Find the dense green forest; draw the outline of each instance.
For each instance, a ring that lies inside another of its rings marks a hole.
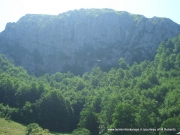
[[[160,44],[157,53],[152,62],[144,61],[139,64],[135,62],[132,66],[128,65],[121,57],[119,61],[119,66],[117,69],[113,68],[108,72],[104,72],[98,67],[94,67],[90,73],[85,73],[81,76],[76,76],[70,72],[64,73],[46,74],[40,77],[36,77],[28,74],[22,67],[15,67],[12,62],[6,59],[4,55],[0,55],[0,116],[19,122],[26,125],[33,123],[37,123],[43,128],[51,131],[64,132],[72,132],[73,135],[104,135],[156,135],[173,135],[180,131],[180,49],[180,35],[174,38]],[[177,131],[132,131],[112,131],[109,129],[131,128],[135,129],[140,128],[152,128],[157,129],[161,127],[166,128],[174,129]]]

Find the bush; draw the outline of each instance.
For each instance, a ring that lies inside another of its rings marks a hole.
[[[44,130],[36,123],[32,123],[28,125],[26,131],[26,135],[48,135],[49,131],[50,130],[44,129]]]

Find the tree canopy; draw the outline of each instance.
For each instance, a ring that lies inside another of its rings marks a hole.
[[[17,67],[3,55],[0,55],[0,114],[3,116],[27,125],[31,123],[37,123],[43,128],[54,131],[65,132],[73,132],[73,134],[89,134],[93,135],[104,134],[108,135],[123,134],[145,134],[142,132],[125,132],[127,133],[110,131],[107,129],[124,128],[175,128],[177,133],[180,131],[179,127],[180,109],[180,51],[180,35],[174,38],[160,44],[155,57],[153,61],[144,61],[139,64],[135,62],[131,66],[126,63],[124,59],[120,58],[118,68],[113,68],[108,72],[104,72],[98,67],[93,68],[90,73],[85,73],[81,76],[76,76],[70,72],[64,73],[46,74],[40,77],[36,77],[29,74],[21,67]],[[164,131],[161,132],[157,131],[155,132],[146,132],[147,135],[159,134],[163,135],[168,134],[174,134],[175,131],[170,132]],[[28,132],[30,133],[31,127],[35,125],[31,124],[29,127]]]

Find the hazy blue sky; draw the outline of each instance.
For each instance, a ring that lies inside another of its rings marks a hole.
[[[19,20],[19,18],[23,16],[28,13],[35,14],[50,14],[57,15],[60,13],[70,10],[78,9],[83,8],[111,8],[120,11],[127,11],[131,13],[144,15],[145,16],[149,18],[154,17],[152,16],[162,17],[166,17],[171,19],[177,23],[180,24],[180,0],[0,0],[0,32],[4,30],[7,22],[15,22]]]

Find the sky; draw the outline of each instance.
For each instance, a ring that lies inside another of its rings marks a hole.
[[[175,22],[179,24],[180,24],[180,0],[0,0],[0,32],[4,30],[7,23],[10,22],[17,22],[20,18],[26,14],[44,14],[57,15],[60,13],[67,12],[65,11],[83,8],[110,8],[119,11],[125,11],[129,12],[133,14],[140,14],[145,16],[146,17],[151,18],[155,16],[158,17],[164,17],[169,18]]]

